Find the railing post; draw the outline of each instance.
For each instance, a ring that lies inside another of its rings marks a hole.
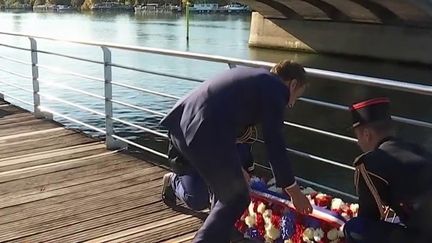
[[[36,42],[35,38],[29,37],[31,49],[31,55],[32,71],[32,75],[33,97],[33,108],[34,116],[37,118],[47,118],[52,119],[52,115],[41,111],[40,108],[39,81],[38,80],[39,77],[38,66],[37,67],[38,61],[37,42]]]
[[[112,76],[111,55],[111,51],[106,47],[102,46],[103,53],[104,59],[104,86],[105,108],[105,115],[106,145],[107,149],[115,149],[126,148],[127,144],[123,142],[114,139],[113,137],[114,133],[112,116],[113,118],[112,95]]]
[[[231,69],[236,67],[237,65],[232,63],[228,63],[229,68]]]

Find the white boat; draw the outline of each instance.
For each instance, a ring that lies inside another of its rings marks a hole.
[[[210,13],[217,12],[219,9],[219,5],[216,3],[198,3],[190,5],[189,10],[190,12],[205,13]]]

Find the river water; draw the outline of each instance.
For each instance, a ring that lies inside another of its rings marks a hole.
[[[80,39],[114,43],[194,52],[246,59],[276,62],[288,58],[300,63],[305,66],[425,84],[431,84],[432,78],[431,67],[416,64],[400,63],[358,58],[341,57],[253,48],[249,48],[247,44],[249,35],[250,15],[192,15],[190,22],[190,41],[186,42],[186,22],[183,15],[169,14],[97,13],[22,13],[0,12],[0,31],[9,31],[71,39]],[[397,91],[391,91],[319,79],[313,79],[305,95],[309,98],[346,105],[362,99],[379,95],[388,95],[392,100],[392,110],[394,114],[432,122],[432,103],[430,98]],[[225,65],[147,54],[113,50],[113,62],[149,70],[205,79],[227,68]],[[360,153],[355,143],[343,141],[287,127],[286,132],[287,143],[290,147],[350,165],[354,157]],[[346,129],[349,125],[349,112],[329,109],[310,104],[300,102],[286,115],[289,121],[346,135],[353,136]],[[181,97],[200,83],[113,68],[113,80]],[[352,171],[333,167],[316,161],[295,156],[291,156],[298,175],[340,189],[352,192]],[[114,99],[166,113],[176,101],[119,87],[114,87]],[[103,66],[96,64],[83,62],[45,54],[39,54],[39,63],[87,75],[103,78]],[[40,67],[40,81],[61,83],[103,96],[103,83],[54,72]],[[103,60],[101,48],[48,41],[38,41],[38,50],[53,51],[100,61]],[[103,112],[104,106],[103,101],[41,83],[41,94],[52,95]],[[148,127],[156,128],[161,116],[149,114],[119,105],[114,105],[114,116]],[[42,98],[42,105],[52,108],[70,116],[104,129],[104,124],[100,117],[48,99]],[[432,148],[432,132],[428,129],[398,124],[401,136]],[[151,146],[163,152],[166,144],[158,139],[133,129],[127,129],[120,124],[116,124],[116,132]],[[0,58],[0,68],[30,76],[32,70],[28,65],[16,64]],[[27,52],[0,47],[0,54],[29,62],[31,55]],[[12,76],[0,71],[0,80],[31,88],[31,80]],[[0,42],[28,48],[30,42],[24,38],[7,37],[0,35]],[[8,86],[1,85],[0,91],[18,96],[27,101],[31,101],[31,96]],[[254,149],[257,161],[265,164],[265,157],[261,145],[257,144]],[[70,127],[77,126],[60,119]]]

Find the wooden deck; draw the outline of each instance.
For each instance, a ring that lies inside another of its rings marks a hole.
[[[54,122],[34,118],[30,113],[0,101],[0,242],[98,242],[189,242],[203,221],[197,215],[186,214],[169,208],[160,200],[161,178],[166,171],[162,168],[122,152],[106,150],[104,144],[75,131],[66,129]]]

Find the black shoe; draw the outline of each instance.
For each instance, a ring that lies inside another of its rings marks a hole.
[[[171,181],[174,174],[173,172],[168,172],[170,173],[166,173],[163,177],[162,195],[162,199],[165,204],[169,206],[175,206],[176,204],[176,196],[173,189],[171,185]]]

